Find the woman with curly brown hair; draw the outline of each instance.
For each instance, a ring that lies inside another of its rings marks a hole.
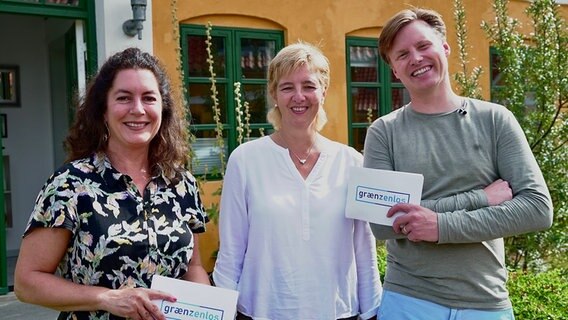
[[[67,163],[50,177],[39,194],[23,239],[15,275],[15,292],[20,300],[62,311],[58,319],[166,319],[151,301],[157,298],[175,302],[175,297],[149,288],[153,274],[209,284],[209,279],[200,262],[196,233],[204,232],[207,219],[194,177],[187,171],[189,148],[186,128],[182,112],[175,104],[166,73],[156,58],[135,48],[130,48],[109,57],[89,86],[84,100],[80,105],[66,143],[69,154]]]

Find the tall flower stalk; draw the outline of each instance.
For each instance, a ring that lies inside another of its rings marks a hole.
[[[234,82],[235,89],[234,89],[236,105],[235,110],[236,118],[237,142],[239,145],[249,140],[251,132],[250,125],[250,121],[251,117],[250,112],[250,106],[247,100],[243,101],[243,96],[241,86],[243,85],[239,82]]]
[[[237,142],[239,145],[243,143],[243,133],[244,129],[243,120],[243,108],[241,96],[241,83],[239,82],[235,82],[234,87],[235,98],[236,104],[235,109],[237,128],[236,126],[237,136]]]
[[[187,92],[187,88],[184,84],[184,72],[182,64],[182,53],[179,26],[179,21],[177,17],[177,0],[171,0],[170,5],[172,20],[171,18],[173,36],[174,44],[175,42],[176,69],[178,76],[178,80],[181,85],[181,91],[179,94],[179,100],[181,103],[182,108],[175,112],[179,112],[184,119],[189,119],[190,117],[188,102],[186,98]],[[185,134],[189,142],[189,158],[190,156],[189,167],[190,171],[193,171],[193,159],[196,157],[192,146],[196,139],[195,135],[192,134],[187,126],[185,129]]]
[[[212,106],[214,114],[213,117],[216,125],[215,129],[216,137],[216,145],[219,150],[220,166],[219,170],[222,177],[224,177],[225,169],[225,143],[223,135],[223,124],[221,120],[221,112],[219,104],[218,93],[216,85],[216,75],[214,71],[214,61],[212,53],[212,38],[211,34],[212,26],[209,21],[206,26],[206,42],[207,62],[209,66],[209,71],[210,75],[209,79],[211,82],[211,92]]]
[[[244,110],[245,117],[244,122],[245,132],[245,136],[247,141],[250,140],[251,131],[250,124],[251,115],[250,114],[250,106],[248,102],[249,101],[244,101],[244,103],[243,103],[245,111]]]
[[[373,110],[371,105],[369,105],[366,111],[367,111],[366,117],[368,124],[372,124],[373,120]]]

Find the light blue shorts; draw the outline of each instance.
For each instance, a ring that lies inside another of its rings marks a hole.
[[[383,294],[377,317],[381,320],[515,320],[512,308],[501,310],[494,310],[458,309],[450,308],[425,300],[419,299],[393,292],[394,291],[383,290]]]

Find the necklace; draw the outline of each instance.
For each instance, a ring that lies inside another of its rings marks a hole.
[[[297,154],[290,149],[289,149],[292,154],[297,158],[300,164],[300,165],[304,165],[308,159],[311,154],[311,149],[312,151],[313,143],[312,145],[308,151],[308,155],[307,153],[306,158],[302,159],[301,158],[297,156]]]
[[[311,154],[312,149],[313,149],[314,144],[313,142],[308,150],[306,157],[304,158],[303,159],[298,156],[290,147],[283,135],[281,133],[281,136],[285,143],[288,148],[287,148],[294,156],[299,162],[302,166],[306,163],[309,158]]]

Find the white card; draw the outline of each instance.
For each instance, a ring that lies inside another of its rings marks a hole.
[[[392,226],[394,219],[399,215],[404,213],[396,214],[388,219],[386,215],[389,209],[397,203],[403,203],[420,204],[423,184],[424,179],[422,174],[392,171],[376,169],[356,167],[351,167],[348,185],[348,192],[346,206],[346,217],[363,220],[382,225]]]
[[[167,319],[184,320],[232,320],[235,318],[238,295],[237,291],[205,285],[183,280],[154,275],[152,279],[151,288],[172,294],[177,298],[177,302],[172,302],[161,300],[154,300],[153,303],[156,304],[165,315]]]

